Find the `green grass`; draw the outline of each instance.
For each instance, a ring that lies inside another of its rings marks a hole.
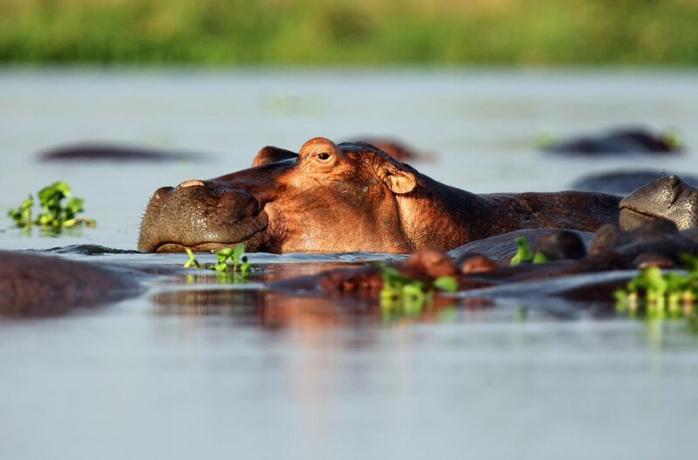
[[[89,64],[320,65],[471,64],[544,65],[588,64],[653,65],[698,65],[698,1],[694,0],[462,0],[372,0],[0,0],[0,63]]]

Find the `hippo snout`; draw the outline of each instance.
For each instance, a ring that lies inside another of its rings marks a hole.
[[[648,221],[659,219],[664,219],[674,222],[680,230],[698,226],[698,190],[689,186],[677,175],[665,176],[638,189],[623,199],[620,203],[620,224],[623,229],[630,230]]]
[[[230,188],[221,183],[192,179],[183,182],[175,187],[162,187],[154,193],[149,203],[142,223],[138,246],[140,251],[171,252],[182,251],[186,248],[203,251],[217,249],[245,241],[266,228],[267,216],[262,210],[259,201],[247,191]]]

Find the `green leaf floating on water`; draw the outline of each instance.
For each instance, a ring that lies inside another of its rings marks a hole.
[[[695,301],[698,295],[698,265],[694,256],[683,256],[684,263],[688,273],[674,272],[664,272],[658,267],[650,267],[642,270],[632,279],[628,283],[624,289],[620,289],[614,292],[617,312],[628,312],[632,316],[641,315],[648,318],[659,319],[666,318],[684,318],[694,325],[698,319],[695,306]]]
[[[437,278],[430,286],[418,280],[408,278],[395,268],[384,263],[375,264],[380,271],[383,281],[383,287],[380,294],[381,308],[385,318],[395,314],[413,316],[421,314],[424,308],[433,301],[433,293],[434,289],[447,292],[456,292],[459,284],[454,276],[445,276]]]
[[[242,242],[233,247],[223,248],[215,253],[217,260],[215,264],[201,264],[196,258],[194,253],[188,248],[185,249],[189,259],[184,263],[184,268],[201,268],[213,270],[224,276],[230,275],[231,279],[223,278],[226,280],[236,282],[245,281],[248,277],[251,266],[245,254],[245,246]]]
[[[71,187],[65,182],[59,181],[41,189],[37,195],[42,210],[34,220],[33,215],[33,209],[35,202],[32,195],[22,202],[19,207],[9,210],[8,214],[15,222],[18,227],[28,227],[35,225],[58,231],[64,228],[70,228],[81,225],[92,227],[97,223],[92,219],[77,216],[84,211],[84,199],[72,196]]]

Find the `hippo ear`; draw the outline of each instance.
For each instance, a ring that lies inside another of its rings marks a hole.
[[[416,179],[414,175],[411,171],[405,169],[399,168],[395,165],[390,163],[386,163],[381,174],[383,180],[393,193],[400,194],[406,194],[412,191],[416,185]]]
[[[261,149],[254,158],[252,164],[253,167],[298,157],[298,154],[287,150],[271,146],[266,146]]]

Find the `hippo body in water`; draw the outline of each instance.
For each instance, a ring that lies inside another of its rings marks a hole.
[[[79,143],[81,144],[65,145],[49,149],[39,154],[39,160],[43,162],[78,162],[83,163],[88,162],[152,163],[201,160],[210,158],[210,154],[185,152],[177,152],[152,148],[108,143]]]
[[[491,291],[492,296],[519,297],[523,294],[539,298],[548,295],[568,297],[575,301],[611,303],[613,291],[625,285],[634,274],[631,270],[653,266],[672,268],[682,266],[685,254],[698,254],[698,234],[694,228],[680,232],[672,221],[657,219],[642,224],[631,231],[624,231],[613,225],[605,225],[590,239],[589,234],[562,230],[537,229],[521,230],[471,243],[447,254],[431,250],[419,251],[406,260],[392,265],[400,274],[430,287],[439,276],[452,276],[457,281],[459,291],[508,286],[509,289]],[[382,268],[374,265],[357,268],[333,269],[314,275],[283,280],[271,283],[271,289],[305,295],[333,296],[350,294],[376,298],[383,286]],[[543,250],[549,261],[540,265],[527,263],[511,266],[509,262],[517,238],[526,238],[537,251]],[[580,284],[575,280],[567,282],[568,277],[576,277],[590,274],[598,274],[587,278]],[[539,288],[554,279],[559,279],[551,291]],[[488,256],[476,250],[483,248],[491,252]],[[609,272],[620,271],[616,275]]]
[[[581,177],[573,182],[570,186],[570,190],[599,192],[604,193],[615,194],[623,196],[630,194],[637,189],[672,173],[658,170],[619,170],[599,173],[595,173]],[[692,187],[698,187],[698,176],[689,174],[681,174],[682,180]]]
[[[41,317],[62,315],[77,307],[91,307],[131,297],[143,292],[137,280],[130,272],[112,267],[23,252],[0,251],[0,317]]]
[[[545,151],[558,154],[587,155],[594,156],[620,154],[657,154],[661,155],[681,152],[679,145],[670,135],[662,134],[658,135],[640,128],[625,128],[613,130],[605,134],[593,136],[583,136],[554,143],[545,147]]]
[[[270,147],[263,148],[254,160],[252,168],[205,181],[191,180],[174,187],[164,187],[157,190],[149,202],[141,228],[138,249],[150,252],[182,251],[186,248],[201,251],[215,250],[243,241],[250,251],[285,252],[372,252],[406,253],[425,248],[447,250],[471,241],[524,228],[566,228],[593,232],[602,225],[617,222],[619,198],[611,195],[579,192],[502,194],[478,195],[442,184],[397,161],[372,145],[360,143],[335,144],[325,138],[314,138],[305,143],[298,153]]]

